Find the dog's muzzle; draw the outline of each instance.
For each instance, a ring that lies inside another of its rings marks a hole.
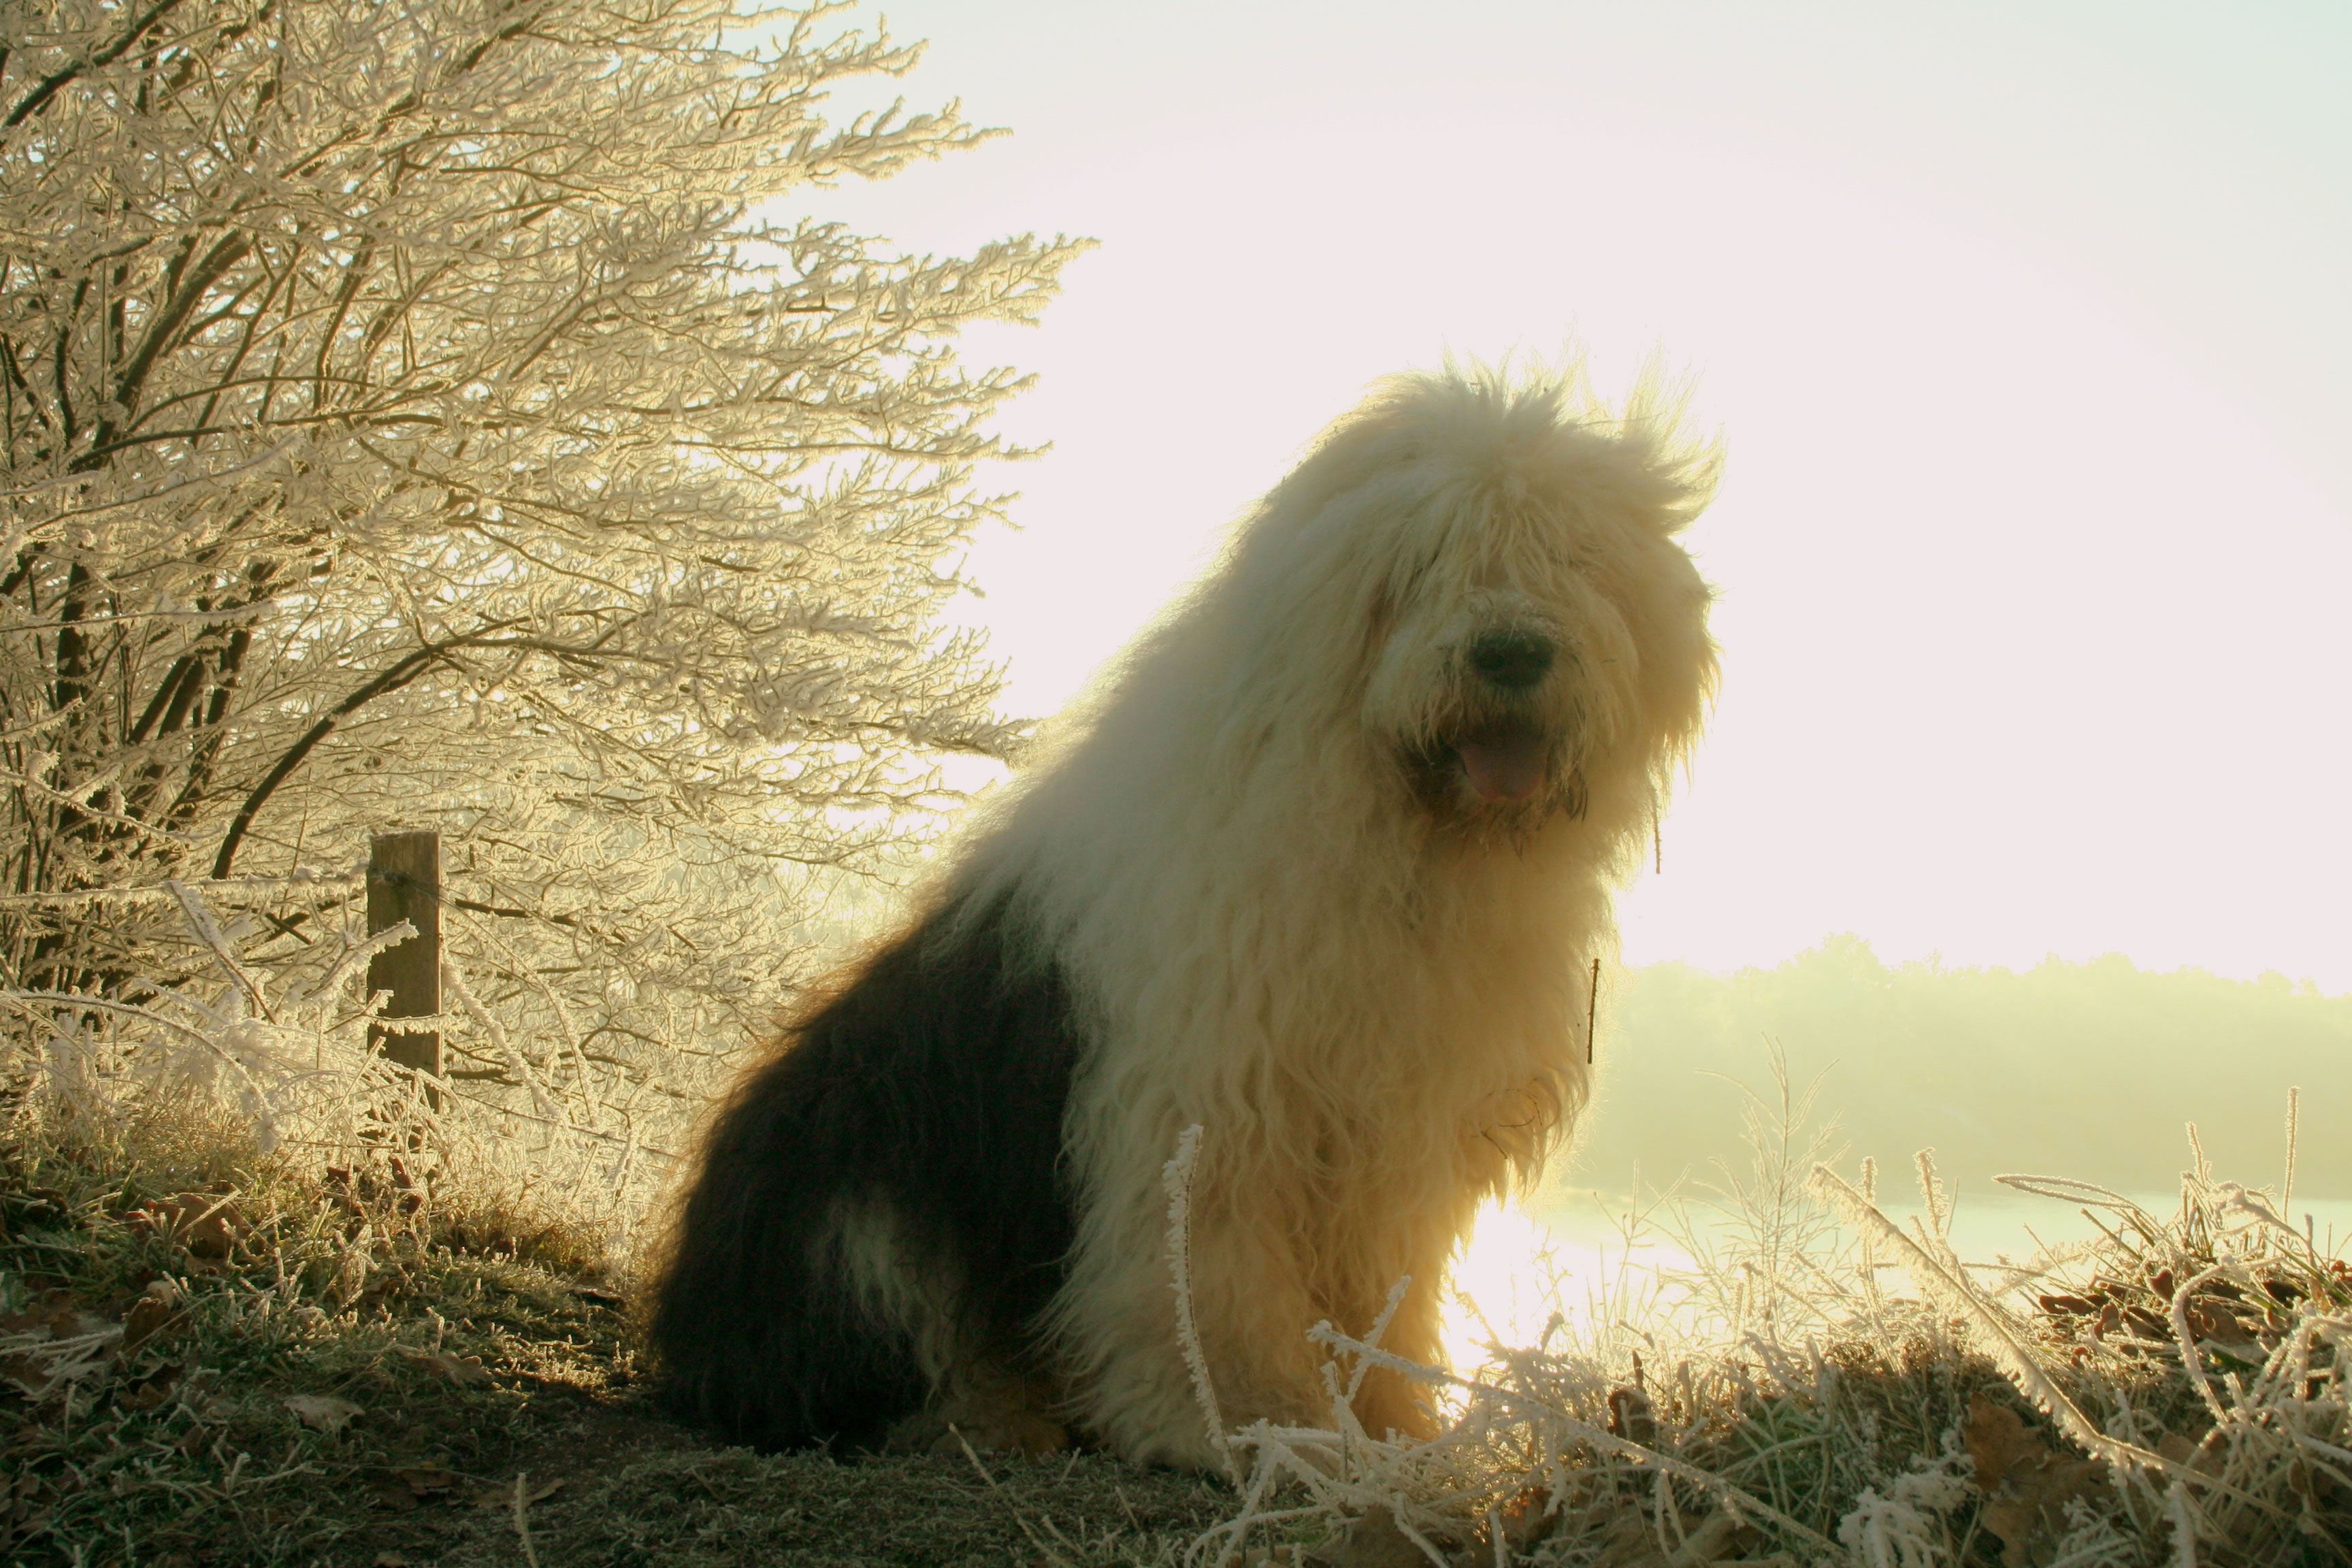
[[[1472,724],[1454,739],[1454,749],[1470,787],[1482,802],[1491,805],[1521,803],[1533,798],[1545,787],[1552,750],[1550,738],[1540,725],[1511,714],[1509,709],[1532,693],[1552,668],[1559,652],[1551,638],[1529,628],[1498,628],[1480,634],[1465,651],[1467,669],[1498,710],[1484,721]]]

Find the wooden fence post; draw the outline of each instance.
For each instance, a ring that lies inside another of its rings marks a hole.
[[[391,993],[382,1018],[428,1017],[441,1013],[440,938],[441,856],[437,832],[423,831],[373,836],[366,882],[366,922],[371,936],[406,920],[419,934],[373,954],[369,964],[369,989]],[[403,1030],[380,1023],[371,1026],[371,1044],[392,1062],[437,1078],[442,1070],[442,1039],[437,1030]],[[428,1089],[428,1101],[438,1109],[438,1092]]]

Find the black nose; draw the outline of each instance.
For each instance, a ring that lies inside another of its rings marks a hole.
[[[1555,647],[1549,638],[1528,630],[1489,632],[1477,637],[1471,646],[1468,658],[1473,669],[1488,683],[1507,690],[1521,690],[1540,682],[1554,663]]]

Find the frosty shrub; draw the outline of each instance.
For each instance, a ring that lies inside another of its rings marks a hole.
[[[249,1181],[258,1161],[312,1197],[373,1191],[412,1219],[418,1233],[457,1239],[486,1221],[503,1234],[556,1227],[617,1263],[670,1161],[660,1142],[678,1119],[577,1054],[536,1065],[479,1002],[429,1022],[495,1068],[430,1078],[390,1063],[370,1037],[382,999],[365,987],[371,956],[414,935],[406,922],[367,936],[351,879],[299,877],[211,885],[167,882],[160,891],[180,924],[152,923],[142,947],[161,973],[131,976],[111,994],[10,991],[16,1027],[9,1066],[5,1161],[19,1172],[52,1158],[143,1182]],[[298,921],[310,936],[262,963],[239,955],[257,931]],[[118,912],[157,900],[121,893],[90,902]]]
[[[370,832],[429,827],[444,837],[453,1080],[510,1108],[624,1139],[648,1105],[694,1100],[710,1063],[763,1023],[788,989],[822,890],[924,833],[950,797],[933,770],[943,752],[1003,756],[1016,742],[974,641],[939,629],[958,550],[997,503],[973,487],[974,464],[1007,453],[987,423],[1019,378],[960,367],[950,342],[966,321],[1034,317],[1076,247],[1016,237],[961,258],[904,257],[835,224],[788,216],[831,181],[882,177],[978,139],[954,110],[824,118],[832,89],[908,69],[915,51],[840,24],[834,6],[764,11],[717,0],[52,0],[8,8],[0,54],[0,984],[17,993],[100,998],[79,1012],[18,995],[8,1026],[22,1047],[195,1026],[192,1006],[258,1009],[225,962],[302,989],[339,963]],[[341,879],[341,899],[264,899],[237,889],[315,870]],[[168,880],[229,909],[207,942]]]
[[[1334,1403],[1328,1426],[1288,1428],[1260,1423],[1225,1434],[1243,1491],[1232,1519],[1194,1543],[1193,1563],[1460,1568],[1688,1568],[1750,1563],[1796,1568],[2328,1568],[2352,1562],[2352,1428],[2346,1362],[2352,1354],[2352,1268],[2281,1215],[2288,1187],[2263,1193],[2218,1180],[2198,1153],[2176,1213],[2158,1216],[2105,1188],[2052,1177],[2003,1177],[2011,1186],[2078,1206],[2096,1222],[2096,1240],[2021,1262],[1964,1263],[1948,1240],[1949,1200],[1927,1156],[1919,1163],[1923,1218],[1900,1226],[1879,1206],[1867,1167],[1857,1185],[1830,1169],[1822,1140],[1791,1132],[1804,1108],[1782,1085],[1750,1121],[1750,1164],[1723,1172],[1708,1204],[1659,1223],[1694,1264],[1616,1291],[1580,1325],[1557,1318],[1535,1346],[1499,1346],[1472,1376],[1403,1362],[1380,1350],[1380,1324],[1319,1328]],[[1346,1397],[1371,1364],[1387,1365],[1442,1389],[1457,1415],[1438,1437],[1423,1443],[1363,1430]],[[1172,1211],[1171,1258],[1183,1258],[1181,1202]],[[1188,1147],[1171,1166],[1171,1191],[1181,1194]]]

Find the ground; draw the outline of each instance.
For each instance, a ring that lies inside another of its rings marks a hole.
[[[716,1445],[660,1417],[638,1374],[625,1297],[571,1234],[427,1212],[419,1194],[382,1180],[318,1188],[247,1170],[227,1172],[191,1192],[83,1161],[18,1157],[0,1176],[0,1543],[9,1563],[165,1565],[617,1565],[1118,1564],[1164,1563],[1231,1507],[1232,1495],[1193,1477],[1140,1469],[1095,1453],[1030,1461],[998,1456],[765,1456]]]
[[[2272,1221],[2241,1235],[2246,1195],[2200,1178],[2174,1220],[2131,1212],[2068,1283],[2005,1319],[1951,1275],[1933,1306],[1877,1294],[1819,1339],[1748,1331],[1715,1348],[1630,1331],[1617,1348],[1517,1351],[1436,1442],[1381,1446],[1297,1431],[1261,1440],[1245,1498],[1219,1483],[1083,1452],[1039,1461],[991,1456],[759,1455],[714,1444],[664,1419],[646,1396],[627,1293],[601,1239],[514,1201],[465,1207],[462,1184],[436,1193],[381,1148],[352,1172],[236,1159],[132,1161],[96,1149],[0,1141],[0,1562],[36,1565],[532,1568],[902,1568],[1023,1563],[1067,1568],[1174,1568],[1194,1552],[1286,1568],[1415,1568],[1433,1552],[1459,1568],[1507,1560],[1608,1568],[1781,1568],[1847,1555],[1877,1567],[2048,1568],[2185,1561],[2184,1529],[2203,1568],[2352,1568],[2352,1474],[2339,1353],[2352,1310],[2352,1268]],[[2053,1409],[2154,1451],[2129,1487],[2056,1428]],[[1960,1331],[1972,1313],[2005,1337],[2007,1371]],[[1790,1274],[1825,1290],[1853,1259]],[[2011,1381],[2029,1363],[2047,1405]]]

